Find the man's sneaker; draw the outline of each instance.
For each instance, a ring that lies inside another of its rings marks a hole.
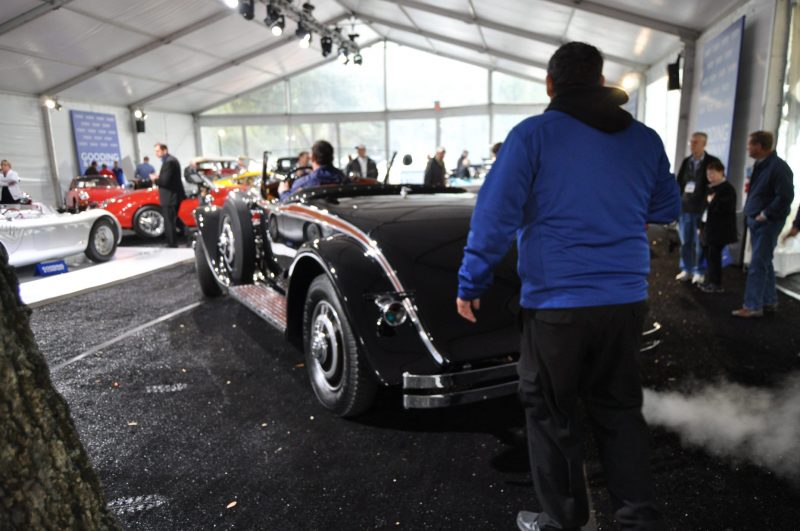
[[[705,293],[721,293],[725,291],[721,286],[711,283],[702,283],[697,285],[698,289]]]
[[[538,521],[541,513],[537,513],[528,511],[519,511],[517,517],[517,524],[520,531],[541,531],[542,529]]]
[[[778,304],[776,302],[775,304],[769,305],[763,305],[762,310],[764,314],[775,314],[778,308]]]
[[[676,275],[675,279],[682,282],[687,282],[692,279],[691,278],[690,274],[686,271],[682,271],[677,275]]]
[[[694,273],[691,280],[692,284],[697,284],[695,285],[702,284],[705,280],[705,276],[702,274],[698,273]]]
[[[763,317],[764,313],[761,309],[757,310],[753,310],[744,307],[733,311],[732,314],[733,316],[741,318],[758,318]]]

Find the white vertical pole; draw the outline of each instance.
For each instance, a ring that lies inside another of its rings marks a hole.
[[[55,149],[55,142],[52,129],[52,121],[50,110],[42,104],[41,109],[48,155],[48,160],[50,168],[50,178],[53,189],[54,197],[53,205],[58,208],[64,203],[64,199],[60,185],[59,172]]]

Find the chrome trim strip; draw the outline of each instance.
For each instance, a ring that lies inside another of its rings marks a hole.
[[[370,239],[364,232],[347,221],[334,217],[318,208],[307,205],[293,203],[279,206],[275,209],[279,214],[308,221],[324,223],[330,229],[348,234],[361,243],[367,254],[375,259],[381,267],[395,290],[401,293],[406,291],[397,275],[375,241]],[[421,340],[438,365],[447,363],[444,357],[433,344],[430,335],[424,330],[415,307],[407,296],[403,302],[409,317],[416,329]],[[294,263],[302,256],[309,253],[298,253]],[[294,265],[290,269],[290,276]]]
[[[474,386],[483,382],[511,378],[517,380],[517,362],[510,362],[505,364],[477,369],[466,370],[454,373],[423,375],[411,374],[407,372],[403,374],[403,389],[413,389],[417,390],[432,389],[444,389],[452,387]]]
[[[658,332],[661,330],[662,326],[659,322],[654,322],[652,328],[649,329],[643,332],[643,336],[647,336]]]
[[[422,409],[448,407],[476,402],[510,395],[516,393],[518,385],[517,381],[498,384],[483,388],[436,395],[403,395],[403,406],[407,409]]]

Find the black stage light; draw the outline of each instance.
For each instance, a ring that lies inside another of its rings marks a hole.
[[[239,13],[246,19],[251,21],[254,17],[254,6],[255,0],[239,0]]]
[[[315,8],[310,2],[305,2],[302,6],[303,11],[310,16]]]
[[[284,15],[279,15],[277,19],[270,24],[271,33],[275,36],[282,36],[285,26],[285,19]]]
[[[295,34],[298,39],[303,40],[310,39],[310,32],[302,22],[298,22]]]
[[[349,53],[346,47],[345,46],[341,46],[338,50],[338,59],[341,63],[346,65],[349,61]]]
[[[331,37],[327,36],[323,36],[320,41],[321,48],[323,57],[327,57],[332,51],[333,41]]]
[[[354,56],[353,59],[354,64],[357,65],[362,65],[363,59],[361,54],[357,52]]]
[[[680,53],[675,62],[667,64],[668,84],[668,91],[681,89],[680,80],[680,64],[681,56]]]

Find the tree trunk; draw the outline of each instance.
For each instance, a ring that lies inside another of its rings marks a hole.
[[[18,281],[13,269],[7,265],[7,256],[0,245],[0,529],[71,529],[92,530],[119,529],[118,524],[108,511],[100,483],[81,444],[66,403],[52,386],[48,367],[36,344],[29,322],[30,311],[19,299]]]

